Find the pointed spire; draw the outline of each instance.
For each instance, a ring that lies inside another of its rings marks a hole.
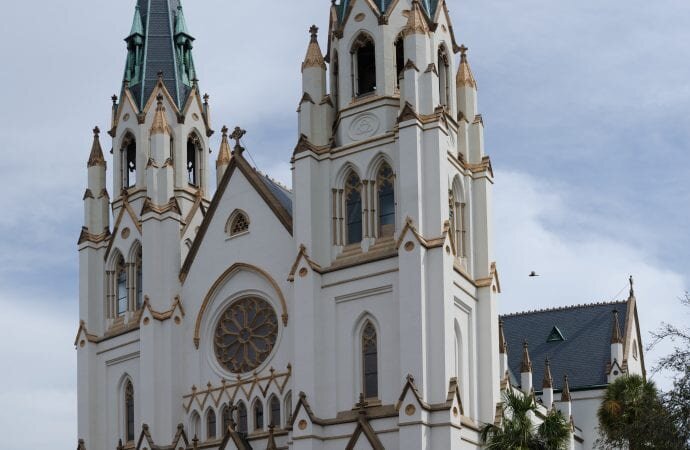
[[[93,130],[94,138],[90,154],[87,165],[87,167],[100,166],[105,166],[105,161],[100,142],[99,138],[100,130],[97,126]]]
[[[614,309],[613,312],[613,318],[614,316],[611,343],[612,344],[623,344],[623,339],[620,331],[619,316],[618,311]]]
[[[552,388],[553,386],[553,380],[551,372],[550,363],[548,356],[545,361],[545,366],[543,384],[543,388]]]
[[[227,126],[223,126],[222,130],[222,139],[217,160],[216,163],[216,167],[226,165],[230,162],[231,152],[230,146],[228,140],[228,130]]]
[[[527,341],[524,341],[523,346],[523,357],[521,367],[521,373],[525,373],[532,372],[532,365],[529,354],[528,343]]]
[[[165,105],[164,107],[163,102],[163,95],[159,93],[157,97],[157,105],[152,127],[150,131],[151,135],[158,134],[162,134],[166,133],[170,134],[170,128],[167,122]]]
[[[457,87],[466,87],[477,88],[477,84],[470,67],[467,56],[467,52],[468,48],[463,45],[460,47],[461,55],[461,62],[458,71],[456,79],[456,83]]]
[[[570,402],[571,400],[570,390],[569,385],[568,375],[566,374],[564,377],[564,383],[562,392],[561,397],[561,402]]]
[[[419,0],[413,0],[411,9],[406,26],[403,32],[404,36],[415,34],[425,34],[429,33],[430,29]]]
[[[508,347],[506,339],[504,333],[504,321],[500,319],[499,324],[499,353],[502,354],[507,354],[508,350]]]
[[[139,4],[135,8],[135,12],[133,20],[132,27],[130,33],[128,37],[133,37],[131,36],[138,35],[143,36],[144,34],[143,22],[142,19]]]
[[[305,59],[302,65],[302,72],[307,68],[316,67],[321,68],[326,71],[326,66],[324,58],[318,42],[318,28],[316,25],[312,25],[310,29],[311,38],[305,58]]]

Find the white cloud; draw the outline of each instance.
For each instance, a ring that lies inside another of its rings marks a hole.
[[[498,172],[496,177],[495,196],[495,231],[496,255],[503,292],[500,298],[500,308],[503,313],[559,306],[626,299],[628,294],[628,277],[631,273],[635,278],[635,288],[643,341],[649,342],[649,331],[656,329],[663,320],[683,324],[687,314],[677,299],[689,288],[681,275],[623,239],[602,235],[594,225],[607,217],[583,217],[573,201],[570,186],[558,185],[517,172]],[[658,357],[670,351],[670,345],[661,345],[645,356],[648,373]],[[659,377],[658,382],[663,387],[669,387],[667,378]],[[619,221],[619,227],[626,227],[625,218],[607,218]],[[536,278],[527,277],[532,270],[541,275]],[[577,223],[581,226],[573,230],[572,223]]]

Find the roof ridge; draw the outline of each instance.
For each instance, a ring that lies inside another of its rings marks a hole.
[[[502,318],[507,317],[514,317],[524,315],[549,312],[570,310],[579,308],[612,305],[618,305],[627,303],[627,300],[614,300],[612,301],[606,301],[591,303],[573,305],[561,306],[539,309],[503,314],[498,316]]]

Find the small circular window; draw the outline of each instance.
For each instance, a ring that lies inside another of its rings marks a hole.
[[[276,343],[278,331],[278,320],[276,312],[268,302],[262,299],[254,297],[249,297],[235,301],[224,311],[219,320],[214,335],[214,348],[216,356],[221,366],[233,373],[238,374],[249,372],[257,368],[268,358]]]

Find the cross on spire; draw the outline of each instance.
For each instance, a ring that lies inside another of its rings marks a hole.
[[[230,138],[236,141],[235,145],[235,149],[242,149],[240,142],[244,135],[246,135],[246,130],[243,129],[238,126],[236,126],[232,134],[231,133]]]
[[[312,40],[316,41],[317,39],[319,29],[316,25],[312,25],[309,30],[311,35]]]

